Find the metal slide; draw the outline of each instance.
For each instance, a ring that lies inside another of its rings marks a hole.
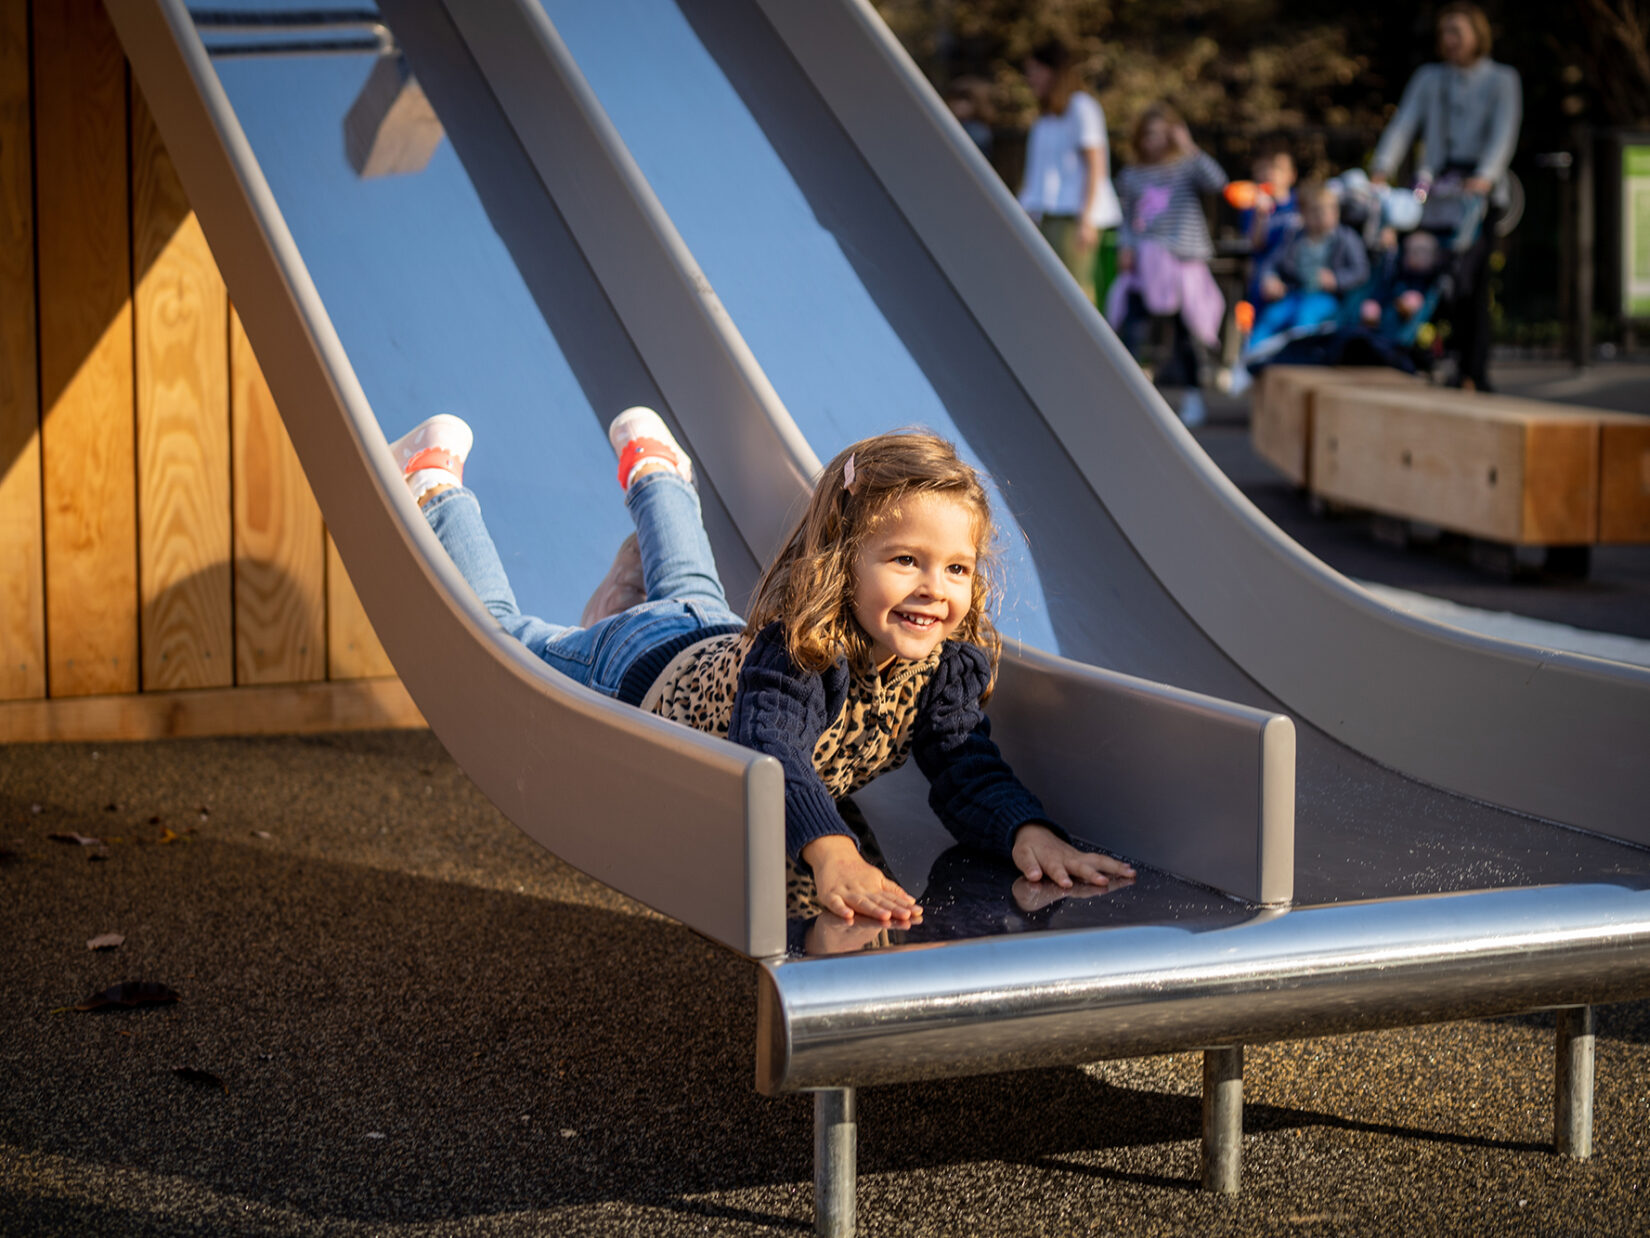
[[[757,1085],[768,1092],[815,1088],[820,1230],[852,1230],[853,1088],[867,1084],[1622,999],[1650,993],[1650,851],[1649,673],[1473,637],[1392,612],[1281,538],[1218,473],[1153,392],[862,0],[383,0],[379,7],[252,0],[188,9],[181,0],[127,0],[109,7],[363,602],[412,696],[465,771],[522,828],[568,862],[759,962]],[[875,950],[803,957],[783,920],[782,781],[777,762],[571,687],[502,635],[454,572],[390,463],[385,441],[434,411],[460,411],[479,431],[468,471],[526,610],[571,619],[627,528],[602,427],[632,402],[660,407],[695,455],[712,543],[736,604],[784,533],[822,453],[892,423],[922,421],[948,432],[996,478],[1006,526],[1009,652],[991,714],[1009,759],[1073,831],[1149,865],[1133,887],[1052,902],[1001,865],[947,846],[908,777],[887,778],[860,799],[928,918]],[[1241,1049],[1214,1049],[1206,1060],[1206,1182],[1234,1189]],[[1560,1091],[1572,1151],[1583,1148],[1591,1076],[1570,1070]],[[1587,1018],[1560,1020],[1560,1060],[1581,1061]]]
[[[110,5],[123,41],[226,277],[344,559],[398,671],[448,749],[512,820],[572,864],[763,963],[759,1081],[765,1089],[817,1088],[1619,998],[1650,990],[1650,852],[1650,780],[1650,672],[1468,636],[1390,611],[1280,537],[1220,476],[1147,384],[874,16],[859,0],[387,0],[377,7],[244,1],[194,10],[160,0]],[[888,424],[920,420],[950,433],[998,480],[1011,590],[1003,627],[1026,643],[1008,656],[991,716],[1014,764],[1075,832],[1154,865],[1133,888],[1040,906],[1000,868],[946,848],[905,779],[864,798],[901,876],[931,910],[911,949],[787,960],[782,903],[782,803],[778,763],[570,687],[501,635],[456,575],[400,483],[383,443],[433,411],[460,411],[479,431],[468,471],[526,610],[572,618],[627,527],[602,429],[612,412],[638,401],[661,408],[694,454],[718,563],[737,602],[785,530],[821,454]]]

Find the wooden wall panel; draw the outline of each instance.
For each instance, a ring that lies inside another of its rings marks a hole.
[[[366,614],[330,534],[327,538],[327,618],[328,678],[334,680],[342,680],[390,676],[394,670]]]
[[[43,546],[39,443],[39,398],[36,351],[33,184],[28,15],[28,0],[0,0],[0,701],[44,697],[46,690]]]
[[[265,684],[325,679],[326,674],[324,597],[325,581],[325,543],[320,512],[237,314],[231,308],[230,353],[234,506],[234,593],[237,684]]]
[[[212,255],[141,95],[134,87],[131,100],[132,213],[137,420],[142,672],[143,689],[189,689],[227,686],[233,682],[233,664],[227,294]]]
[[[33,6],[34,34],[40,366],[49,693],[56,696],[133,692],[138,689],[138,635],[125,63],[101,0],[53,0]]]

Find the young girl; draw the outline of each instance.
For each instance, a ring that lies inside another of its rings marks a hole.
[[[981,706],[990,693],[1001,643],[986,612],[993,591],[988,553],[993,531],[986,494],[976,474],[942,438],[916,431],[883,435],[850,446],[826,467],[799,524],[757,587],[748,622],[729,610],[705,533],[690,460],[655,412],[633,407],[609,427],[641,562],[645,600],[579,628],[555,625],[521,613],[462,469],[473,439],[464,421],[446,414],[429,419],[391,446],[431,527],[479,598],[501,625],[553,668],[594,690],[774,756],[784,767],[789,914],[825,910],[851,922],[858,915],[901,927],[921,918],[921,908],[884,870],[869,831],[837,802],[913,756],[931,784],[930,804],[958,839],[1011,859],[1026,877],[1070,888],[1074,879],[1097,885],[1134,874],[1127,864],[1077,850],[1012,773],[991,741]],[[622,552],[608,583],[626,569]]]
[[[1118,261],[1120,275],[1109,295],[1105,314],[1137,355],[1145,317],[1174,316],[1175,344],[1170,364],[1156,378],[1161,385],[1186,387],[1179,414],[1187,425],[1201,424],[1206,413],[1198,387],[1201,360],[1196,347],[1216,348],[1225,302],[1207,266],[1214,252],[1199,194],[1220,191],[1228,179],[1214,159],[1197,148],[1176,112],[1165,103],[1148,107],[1135,126],[1133,142],[1137,161],[1117,175],[1117,185],[1123,213]]]

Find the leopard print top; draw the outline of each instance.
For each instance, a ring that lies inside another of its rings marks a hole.
[[[909,752],[917,702],[941,659],[938,647],[921,662],[897,661],[884,672],[852,670],[846,704],[839,716],[822,732],[813,752],[813,766],[831,794],[840,799],[868,785],[873,779],[904,764]],[[740,673],[754,638],[738,632],[700,641],[677,656],[656,681],[642,705],[649,711],[719,737],[727,737]]]
[[[823,731],[813,751],[813,765],[830,794],[840,800],[904,763],[909,753],[917,702],[939,663],[938,649],[921,662],[898,661],[885,673],[852,671],[845,706],[836,720]],[[720,737],[727,737],[741,670],[754,642],[750,636],[738,633],[709,638],[686,649],[665,668],[641,704],[645,710]],[[786,863],[786,914],[789,919],[811,918],[822,912],[812,872],[806,864],[788,855]],[[878,843],[857,810],[850,811],[845,818],[866,860],[887,872],[888,866]]]

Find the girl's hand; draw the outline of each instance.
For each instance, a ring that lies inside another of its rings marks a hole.
[[[1195,143],[1186,124],[1180,122],[1172,129],[1172,141],[1175,148],[1183,155],[1190,155],[1196,151]]]
[[[1119,249],[1117,256],[1118,272],[1125,273],[1133,271],[1135,264],[1135,256],[1133,250],[1127,249]]]
[[[1273,274],[1268,274],[1261,280],[1260,289],[1263,299],[1270,301],[1276,301],[1286,295],[1287,289],[1281,278]]]
[[[1338,290],[1338,283],[1332,271],[1326,268],[1321,268],[1318,273],[1318,281],[1320,289],[1327,292],[1334,292]]]
[[[863,859],[852,837],[833,833],[814,840],[802,849],[801,858],[813,871],[819,902],[823,908],[851,924],[857,915],[866,916],[885,925],[907,926],[922,919],[922,911],[914,899],[876,867]]]
[[[1021,827],[1016,834],[1012,852],[1013,861],[1028,880],[1035,882],[1047,878],[1062,888],[1070,888],[1076,878],[1095,885],[1107,885],[1112,877],[1131,878],[1136,875],[1132,866],[1108,856],[1083,852],[1065,842],[1046,827],[1033,823]]]
[[[804,940],[804,952],[811,956],[818,956],[856,952],[886,943],[882,939],[887,930],[878,920],[866,918],[857,923],[851,923],[833,914],[821,914],[814,919],[807,929]]]
[[[1077,229],[1077,239],[1079,248],[1085,250],[1093,250],[1099,241],[1099,229],[1090,221],[1084,219],[1079,222]]]

